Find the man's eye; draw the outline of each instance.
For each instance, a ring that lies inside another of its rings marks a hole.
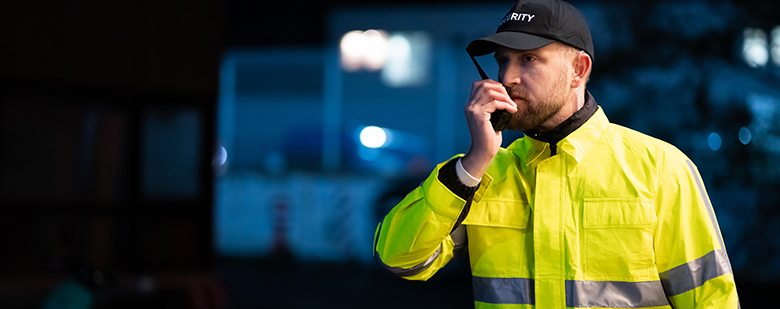
[[[534,57],[532,56],[525,56],[521,59],[523,59],[523,62],[529,62],[534,60]]]

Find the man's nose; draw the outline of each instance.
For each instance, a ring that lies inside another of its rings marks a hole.
[[[510,65],[500,74],[499,78],[501,79],[501,83],[507,86],[516,85],[521,83],[520,72],[520,67]]]

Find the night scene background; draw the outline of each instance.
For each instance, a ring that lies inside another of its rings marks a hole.
[[[4,1],[0,6],[0,146],[2,150],[0,214],[0,308],[468,308],[473,307],[467,257],[456,259],[426,283],[397,278],[374,263],[371,248],[376,225],[392,206],[426,177],[435,164],[468,150],[469,137],[462,111],[472,82],[480,78],[464,50],[470,40],[492,33],[514,2],[440,1],[213,1]],[[744,308],[762,308],[776,303],[773,291],[780,273],[780,3],[769,0],[601,1],[573,1],[589,22],[595,46],[595,59],[589,89],[611,121],[668,141],[686,153],[699,168],[719,221]],[[497,73],[490,55],[478,59],[491,77]],[[505,145],[522,134],[505,133]]]

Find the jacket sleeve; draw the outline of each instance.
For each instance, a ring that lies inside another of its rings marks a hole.
[[[656,264],[666,294],[673,307],[677,309],[692,308],[739,308],[739,303],[735,283],[730,263],[713,209],[702,180],[695,165],[686,158],[673,165],[660,179],[656,196],[656,205],[657,221],[654,239]]]
[[[374,254],[377,261],[392,272],[406,279],[415,280],[427,280],[453,257],[455,247],[466,239],[453,239],[462,234],[456,229],[467,213],[469,206],[476,193],[481,193],[489,182],[489,176],[484,177],[478,188],[461,197],[445,184],[439,174],[446,168],[452,167],[455,158],[438,166],[422,184],[411,192],[385,216],[375,232]]]

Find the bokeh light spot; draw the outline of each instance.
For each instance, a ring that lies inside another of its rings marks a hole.
[[[752,139],[752,135],[751,131],[747,128],[746,127],[742,127],[739,131],[738,135],[739,139],[739,140],[743,145],[747,145],[751,140]]]
[[[714,132],[709,135],[708,140],[708,145],[713,151],[717,151],[721,146],[722,144],[722,140],[720,136],[716,133]]]
[[[371,148],[377,148],[382,147],[386,143],[387,139],[387,134],[384,129],[374,126],[368,126],[361,130],[359,137],[362,145]]]
[[[769,54],[766,34],[763,30],[754,28],[746,28],[743,33],[744,38],[742,51],[744,59],[747,65],[753,68],[765,66],[769,58]]]

